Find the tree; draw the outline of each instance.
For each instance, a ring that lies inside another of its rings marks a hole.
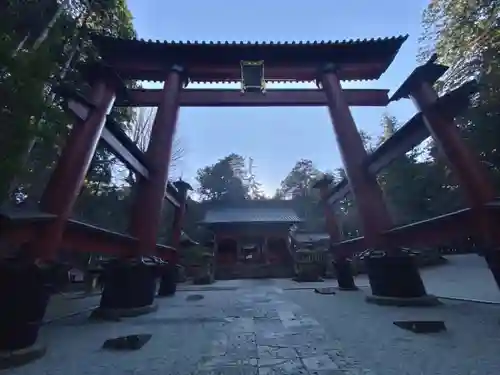
[[[242,156],[235,154],[231,154],[221,159],[214,164],[198,170],[196,178],[199,184],[198,192],[203,200],[218,201],[235,202],[248,199],[249,195],[248,186],[245,185],[244,181],[247,176],[245,168],[245,161]]]
[[[286,198],[307,197],[312,194],[312,184],[320,177],[321,173],[313,164],[312,160],[300,159],[295,165],[282,182],[278,193],[281,197]]]
[[[255,167],[253,163],[253,159],[249,157],[248,165],[248,169],[247,176],[244,181],[248,189],[248,194],[250,199],[265,199],[264,193],[262,192],[261,185],[257,180],[254,173]]]
[[[457,119],[458,124],[466,141],[478,152],[481,160],[490,171],[496,187],[500,189],[500,155],[498,151],[500,143],[500,130],[498,126],[500,115],[500,2],[496,0],[473,1],[463,0],[435,0],[428,5],[423,18],[424,32],[421,39],[421,48],[420,59],[425,60],[431,54],[436,52],[441,63],[451,67],[438,87],[442,91],[446,91],[474,78],[479,81],[479,93],[474,99],[472,107],[465,115]],[[447,169],[441,161],[437,160],[437,165]],[[445,176],[450,174],[444,171]]]
[[[378,181],[385,195],[388,207],[394,222],[401,224],[410,222],[423,217],[422,208],[418,206],[419,197],[421,196],[424,181],[421,177],[421,169],[416,160],[419,154],[417,150],[412,150],[407,153],[397,158],[379,174]],[[381,124],[383,128],[383,135],[379,141],[380,144],[393,135],[399,125],[395,117],[385,114],[382,118]]]
[[[39,1],[30,0],[25,2],[9,1],[7,5],[2,5],[0,28],[1,33],[0,44],[0,96],[2,100],[0,150],[0,199],[6,199],[13,178],[23,169],[26,159],[26,151],[35,149],[33,140],[38,140],[37,157],[44,156],[55,158],[68,132],[70,120],[64,114],[54,96],[50,94],[51,86],[64,78],[65,82],[75,88],[85,86],[78,72],[73,67],[76,63],[95,58],[96,54],[88,35],[88,31],[101,31],[112,35],[128,38],[135,36],[130,16],[124,0],[64,1],[59,3],[53,0]],[[120,121],[130,119],[130,111],[120,109],[113,111],[112,115]],[[45,159],[43,163],[36,159],[35,164],[53,165],[53,160]],[[20,179],[25,181],[32,174],[29,173]],[[40,4],[51,5],[48,9]],[[86,17],[81,16],[86,9]],[[27,171],[33,170],[29,164]]]
[[[292,169],[282,181],[280,187],[277,191],[275,197],[281,199],[288,199],[292,201],[292,206],[297,213],[304,221],[301,226],[302,229],[306,229],[312,231],[324,231],[324,217],[323,212],[319,204],[319,192],[312,188],[313,184],[324,175],[316,168],[311,160],[303,159],[296,162]]]

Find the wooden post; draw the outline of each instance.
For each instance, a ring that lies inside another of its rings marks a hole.
[[[332,179],[326,176],[318,181],[313,185],[313,188],[318,189],[320,194],[324,211],[327,232],[330,238],[330,244],[333,244],[341,242],[341,233],[336,220],[335,215],[334,208],[328,202],[329,187],[331,186]],[[334,254],[337,258],[338,256],[345,257],[345,254],[338,254],[337,252]]]
[[[328,64],[321,72],[320,82],[327,98],[328,107],[337,141],[351,189],[359,210],[366,246],[376,248],[384,245],[382,236],[383,232],[392,226],[390,217],[385,204],[382,192],[374,176],[370,174],[363,164],[367,157],[367,153],[364,147],[361,136],[358,131],[347,102],[344,97],[339,79],[336,74],[336,67],[332,64]]]
[[[106,118],[110,111],[114,101],[116,88],[108,82],[98,81],[93,85],[91,100],[95,107],[91,109],[88,118],[81,124],[74,125],[70,133],[56,167],[42,196],[40,203],[41,211],[57,215],[56,219],[46,227],[29,247],[30,253],[38,258],[47,259],[55,258],[62,239],[65,226],[81,188],[105,124]]]
[[[458,128],[454,122],[434,111],[425,111],[428,107],[436,102],[439,98],[437,93],[430,83],[426,82],[422,82],[410,91],[410,96],[418,109],[422,111],[424,115],[424,121],[439,149],[446,158],[452,171],[458,178],[460,186],[464,188],[468,201],[472,208],[477,208],[495,199],[495,191],[493,186],[487,175],[486,170],[477,157],[462,139]]]
[[[267,234],[264,238],[264,241],[262,245],[262,257],[265,264],[269,264],[268,249],[268,237]]]
[[[178,189],[179,195],[179,207],[175,207],[174,217],[172,231],[172,246],[178,249],[182,233],[182,228],[184,220],[185,213],[187,208],[187,195],[189,190],[192,190],[192,187],[186,182],[180,179],[174,183],[175,187]]]
[[[495,189],[479,159],[467,145],[461,137],[459,130],[454,121],[444,117],[435,111],[425,110],[439,99],[436,91],[430,83],[424,81],[412,87],[409,94],[418,109],[424,113],[424,121],[440,151],[445,157],[453,173],[457,176],[460,187],[464,189],[467,200],[472,209],[472,213],[485,251],[485,258],[499,288],[500,288],[500,252],[495,241],[494,234],[497,230],[496,223],[492,222],[488,214],[486,204],[493,201],[496,196]]]
[[[149,179],[140,179],[132,213],[130,231],[131,235],[139,239],[139,247],[136,254],[153,254],[155,250],[166,186],[174,136],[179,108],[179,98],[183,83],[183,67],[173,66],[167,76],[163,89],[162,100],[157,111],[151,132],[151,136],[146,154],[149,170]]]

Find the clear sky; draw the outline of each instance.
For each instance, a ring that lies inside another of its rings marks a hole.
[[[226,0],[190,0],[178,1],[156,0],[127,0],[134,19],[134,24],[139,38],[164,40],[219,41],[305,41],[388,37],[409,34],[409,38],[404,44],[397,58],[380,80],[360,84],[344,83],[345,88],[371,87],[395,90],[415,67],[419,36],[421,32],[421,15],[429,0],[352,0],[348,1],[314,0],[303,1],[265,0],[234,1]],[[267,194],[272,194],[298,159],[311,159],[320,170],[331,170],[342,166],[327,108],[275,108],[183,108],[180,113],[177,131],[177,136],[186,153],[174,173],[193,183],[198,168],[211,164],[232,152],[254,159],[255,173]],[[375,136],[381,135],[380,119],[385,109],[381,108],[355,108],[351,109],[358,127]],[[388,111],[403,123],[416,111],[408,100],[389,105]],[[315,87],[294,85],[289,87]]]

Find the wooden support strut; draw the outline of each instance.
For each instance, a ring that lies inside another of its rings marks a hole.
[[[322,71],[319,81],[322,85],[327,98],[328,106],[339,148],[354,197],[359,208],[366,246],[372,248],[377,248],[385,246],[381,234],[392,226],[389,214],[384,201],[382,192],[374,176],[370,174],[364,166],[367,154],[348,105],[343,95],[340,81],[335,72],[335,66],[329,64]]]
[[[458,128],[452,119],[443,116],[431,107],[439,98],[437,93],[430,83],[426,82],[422,82],[417,86],[412,88],[410,92],[410,96],[418,109],[423,112],[425,124],[439,148],[448,161],[452,170],[459,179],[460,186],[464,188],[469,203],[473,208],[481,206],[491,201],[495,198],[495,191],[491,182],[488,177],[484,167],[480,162],[478,158],[466,144],[462,138]]]
[[[398,158],[418,145],[431,135],[427,127],[424,122],[424,114],[420,112],[415,115],[399,129],[388,139],[370,154],[369,154],[365,164],[369,171],[374,174],[378,173]],[[432,111],[438,112],[447,118],[452,118],[459,114],[469,103],[469,97],[478,90],[475,81],[470,81],[444,95],[432,104]],[[334,185],[330,184],[329,190],[328,203],[333,204],[346,196],[350,190],[347,179],[345,179]],[[429,106],[425,111],[429,112]]]
[[[143,178],[148,179],[149,175],[148,165],[146,162],[144,154],[128,137],[115,122],[108,118],[101,134],[101,139],[116,157],[121,161],[129,168]],[[73,95],[67,101],[67,108],[76,118],[80,123],[86,120],[94,106],[85,98],[78,95]],[[179,207],[178,196],[177,190],[170,184],[168,184],[165,193],[165,198],[175,207]]]
[[[99,81],[93,86],[92,97],[92,102],[96,104],[85,121],[79,126],[73,127],[56,167],[42,196],[40,203],[40,207],[43,212],[56,215],[55,219],[42,228],[28,246],[27,251],[33,256],[44,259],[53,259],[56,255],[62,240],[64,229],[80,190],[102,132],[108,114],[115,98],[115,88],[109,82]]]
[[[444,117],[438,112],[434,110],[425,110],[438,99],[438,94],[429,82],[422,82],[417,86],[412,88],[409,95],[417,107],[424,112],[424,122],[431,133],[440,151],[445,157],[452,171],[458,179],[459,186],[463,188],[468,202],[473,211],[475,218],[475,224],[480,230],[480,237],[484,246],[490,247],[495,244],[494,238],[497,225],[491,221],[486,213],[485,205],[495,199],[495,189],[488,176],[486,170],[477,157],[462,139],[458,128],[452,119]]]

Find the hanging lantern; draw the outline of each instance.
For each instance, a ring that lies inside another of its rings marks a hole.
[[[240,61],[241,69],[241,78],[242,76],[241,84],[242,84],[241,88],[242,92],[265,92],[264,64],[264,60],[259,61]]]

